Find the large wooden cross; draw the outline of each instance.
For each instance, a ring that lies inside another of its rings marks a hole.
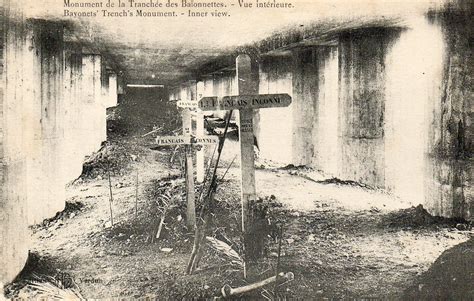
[[[219,143],[219,138],[216,136],[203,135],[197,136],[192,136],[191,109],[193,108],[197,108],[197,101],[180,101],[177,102],[177,106],[183,108],[182,114],[183,126],[183,135],[179,136],[160,136],[156,137],[155,144],[153,147],[159,146],[176,145],[185,145],[186,177],[186,199],[187,197],[186,222],[187,226],[191,229],[196,225],[195,200],[194,181],[193,152],[192,145],[198,145],[215,144]]]
[[[257,94],[258,90],[258,81],[252,77],[251,58],[247,55],[239,55],[236,60],[236,65],[238,85],[238,95],[234,96],[214,97],[204,97],[199,100],[199,108],[203,111],[228,110],[239,110],[240,123],[239,126],[239,135],[241,155],[241,192],[242,214],[242,231],[246,234],[249,221],[249,203],[256,200],[255,172],[254,165],[254,143],[253,120],[253,110],[256,109],[282,107],[288,107],[291,103],[291,97],[287,94]]]

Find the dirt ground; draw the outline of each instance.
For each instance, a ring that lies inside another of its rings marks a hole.
[[[33,246],[28,266],[16,282],[5,289],[7,297],[39,296],[42,292],[35,289],[34,283],[49,280],[73,295],[97,299],[117,297],[155,297],[172,300],[220,297],[220,290],[224,283],[236,287],[274,275],[277,263],[278,238],[268,237],[266,257],[251,269],[247,281],[242,278],[242,266],[229,260],[217,251],[209,248],[199,269],[192,275],[184,275],[192,247],[193,234],[186,231],[182,209],[184,205],[184,183],[177,154],[173,165],[169,162],[174,149],[151,150],[142,145],[143,139],[127,140],[121,138],[111,142],[121,154],[127,166],[114,168],[111,176],[114,228],[110,222],[109,184],[106,172],[76,181],[68,187],[68,209],[51,220],[31,228]],[[268,166],[256,170],[257,194],[273,200],[271,217],[283,226],[283,232],[279,270],[294,272],[295,279],[278,287],[268,286],[243,297],[251,299],[319,299],[366,298],[403,299],[405,290],[411,287],[420,276],[427,271],[443,252],[468,240],[473,233],[466,224],[456,227],[456,221],[437,220],[428,215],[422,208],[412,208],[410,203],[378,190],[328,178],[319,172],[306,168],[272,168]],[[217,191],[216,199],[220,204],[210,236],[225,239],[238,253],[240,184],[238,164],[234,163]],[[151,206],[161,188],[167,186],[172,192],[169,198],[178,198],[183,203],[167,213],[164,235],[158,239],[153,238],[161,215]],[[223,161],[218,171],[221,176],[238,151],[236,141],[227,141],[224,150]]]

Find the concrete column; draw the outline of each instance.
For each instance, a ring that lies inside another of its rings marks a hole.
[[[296,165],[310,165],[314,154],[314,145],[312,140],[313,134],[313,123],[315,107],[318,91],[318,79],[317,54],[315,49],[298,49],[293,52],[293,58],[294,62],[292,79],[293,83],[292,115],[292,163]]]
[[[71,42],[65,45],[64,60],[64,101],[67,105],[65,112],[65,129],[64,134],[66,143],[65,150],[65,159],[63,168],[64,172],[64,180],[66,183],[75,179],[81,175],[83,162],[85,155],[81,141],[81,137],[82,133],[79,126],[82,117],[80,93],[81,89],[82,55],[82,47],[76,43]]]
[[[6,16],[15,17],[15,21],[11,19],[2,20],[0,24],[1,31],[4,35],[0,41],[1,46],[0,59],[1,63],[0,76],[1,81],[0,86],[0,267],[0,288],[13,280],[23,267],[27,259],[28,254],[29,236],[27,230],[27,164],[24,137],[25,120],[22,116],[23,109],[28,106],[27,99],[23,93],[29,84],[22,77],[24,68],[30,68],[24,60],[27,50],[21,13],[7,6],[0,8]]]
[[[435,120],[428,120],[428,113],[432,104],[439,102],[440,95],[439,90],[441,80],[443,43],[440,29],[428,24],[424,17],[420,17],[409,22],[409,28],[401,32],[399,37],[393,41],[393,45],[388,51],[384,62],[386,78],[384,123],[385,157],[385,188],[400,197],[415,204],[423,204],[426,209],[433,208],[432,201],[425,202],[426,196],[425,189],[426,181],[425,170],[427,166],[427,146],[430,126]]]
[[[125,84],[123,76],[117,75],[117,93],[118,95],[122,95],[125,94]]]
[[[474,166],[473,155],[473,146],[474,128],[473,119],[474,113],[472,79],[474,72],[474,60],[472,54],[472,23],[473,5],[468,1],[457,1],[444,12],[430,16],[430,25],[437,28],[436,41],[443,41],[441,82],[441,86],[435,86],[431,95],[433,100],[428,115],[430,128],[427,152],[428,167],[426,187],[426,199],[430,212],[446,216],[458,217],[473,220],[474,210],[473,170]],[[429,50],[438,54],[440,50],[439,44],[435,44],[436,48],[432,49],[431,44]]]
[[[338,100],[338,54],[337,47],[323,46],[319,46],[316,51],[317,59],[316,63],[317,67],[317,92],[314,110],[313,129],[313,138],[314,151],[312,165],[326,174],[332,176],[338,175],[338,162],[340,162],[340,149],[338,135],[338,117],[339,113]]]
[[[63,98],[63,28],[62,24],[46,21],[32,21],[29,25],[27,36],[29,61],[32,62],[30,72],[24,74],[31,74],[32,78],[29,82],[32,87],[28,109],[25,114],[28,121],[29,137],[33,139],[29,141],[28,178],[28,191],[29,223],[37,223],[48,217],[54,216],[56,212],[63,210],[65,205],[65,184],[62,173],[64,148],[64,129],[65,123],[64,114],[65,102]]]
[[[108,108],[117,106],[118,102],[117,80],[117,75],[114,73],[109,73],[108,84],[108,98],[106,107]]]
[[[292,106],[283,108],[273,108],[265,109],[260,111],[259,133],[256,133],[260,151],[260,157],[271,160],[280,165],[286,165],[292,163],[292,112],[293,108]],[[293,94],[292,83],[292,61],[290,56],[279,56],[277,57],[268,57],[263,60],[260,65],[259,78],[259,94],[284,93]]]
[[[99,149],[104,137],[104,121],[101,119],[105,118],[105,109],[102,103],[101,90],[101,57],[97,54],[84,54],[82,58],[82,99],[84,111],[84,117],[81,125],[84,130],[84,143],[85,153],[89,155],[93,152]]]
[[[236,79],[235,74],[221,74],[219,75],[214,75],[213,80],[213,96],[217,96],[220,97],[224,96],[237,95],[237,90]],[[227,111],[215,111],[214,114],[219,117],[224,118]],[[234,114],[235,117],[239,114]]]
[[[98,120],[99,124],[98,128],[99,130],[99,144],[107,140],[107,136],[106,109],[108,106],[109,98],[109,77],[107,69],[105,62],[101,58],[101,62],[100,77],[101,85],[100,96],[98,100],[99,110],[100,116]]]
[[[384,187],[385,174],[384,169],[384,136],[386,72],[385,67],[385,57],[391,42],[396,37],[395,33],[388,29],[369,29],[346,34],[340,37],[339,48],[339,131],[342,155],[340,165],[341,169],[339,173],[341,178],[358,181],[373,186]]]
[[[213,82],[212,78],[207,78],[203,80],[203,96],[214,96],[213,93]]]

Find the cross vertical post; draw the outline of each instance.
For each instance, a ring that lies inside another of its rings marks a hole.
[[[254,147],[255,143],[254,128],[254,110],[259,109],[288,107],[291,103],[291,96],[287,94],[258,94],[258,74],[256,68],[252,68],[252,59],[246,54],[237,56],[236,63],[236,70],[238,90],[238,95],[217,97],[218,96],[202,97],[198,105],[201,110],[205,111],[228,110],[239,110],[239,129],[241,173],[241,195],[242,217],[242,229],[244,236],[245,261],[244,264],[244,277],[247,277],[248,262],[257,259],[261,254],[263,244],[258,234],[259,213],[255,214],[255,209],[253,205],[256,200],[256,191],[254,162],[255,158]]]
[[[205,146],[202,146],[196,153],[196,181],[203,184],[205,175],[205,168],[204,164],[205,158]],[[195,114],[196,126],[196,136],[204,136],[204,117],[203,112],[199,109],[197,109]],[[196,84],[196,91],[195,95],[197,95],[197,99],[199,99],[203,96],[204,90],[204,83],[201,81]]]
[[[253,109],[247,108],[239,110],[239,137],[241,154],[240,158],[241,168],[241,195],[242,217],[242,230],[244,234],[244,242],[246,250],[246,257],[248,257],[249,250],[246,249],[251,239],[248,235],[252,233],[252,222],[250,205],[256,198],[255,176],[254,163],[254,144],[253,121]],[[252,79],[251,58],[247,55],[239,55],[236,60],[236,72],[238,91],[238,95],[255,95],[258,91],[258,82]],[[244,268],[244,277],[247,277],[247,258]]]
[[[187,205],[186,214],[186,223],[189,229],[193,229],[196,224],[195,202],[194,179],[193,154],[192,145],[185,145],[185,156],[186,178],[185,176]],[[183,132],[183,136],[190,136],[192,131],[191,112],[189,108],[183,108],[182,114]]]

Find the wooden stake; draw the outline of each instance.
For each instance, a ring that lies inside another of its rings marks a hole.
[[[283,225],[281,225],[279,231],[279,238],[278,249],[277,260],[276,271],[275,275],[277,276],[279,275],[280,265],[281,253],[281,249],[283,234]],[[278,289],[278,285],[279,284],[275,283],[274,292],[275,296],[276,296]]]
[[[160,220],[159,226],[157,231],[156,236],[155,238],[158,239],[160,238],[164,222],[166,215],[166,209],[164,209],[162,216]]]
[[[108,149],[108,145],[106,145],[106,151],[108,155],[107,162],[107,168],[109,187],[109,194],[110,192],[109,205],[110,213],[111,227],[115,226],[114,225],[113,216],[112,202],[113,204],[113,196],[111,179],[110,162],[110,156]]]
[[[233,164],[237,156],[235,156],[230,163],[225,171],[223,175],[219,181],[220,182],[222,182],[224,179],[227,173]]]
[[[196,227],[193,248],[187,267],[186,272],[188,275],[192,274],[197,267],[201,259],[203,250],[202,246],[207,229],[211,219],[211,215],[213,208],[214,204],[214,195],[218,185],[217,180],[217,170],[229,125],[232,114],[232,110],[228,113],[226,125],[223,136],[220,140],[217,150],[218,154],[211,178],[211,182],[207,191],[204,203],[201,209],[200,216],[203,220],[203,222],[201,226]]]
[[[139,182],[138,169],[137,167],[136,174],[136,189],[135,193],[136,191],[135,198],[136,196],[135,201],[135,217],[138,218],[138,188]]]

